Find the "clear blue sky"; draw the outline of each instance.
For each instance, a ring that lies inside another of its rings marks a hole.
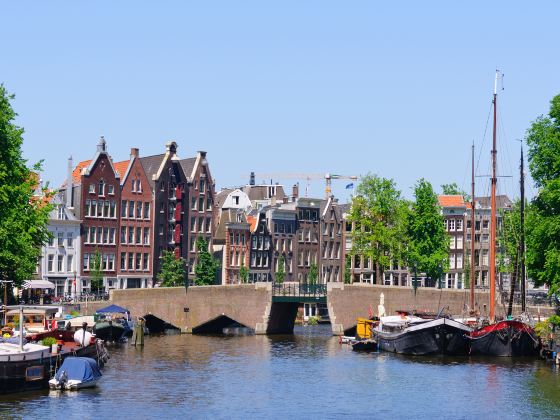
[[[14,106],[19,115],[18,123],[26,128],[24,152],[31,162],[44,158],[45,177],[57,186],[64,179],[68,155],[79,161],[93,156],[99,135],[104,135],[115,161],[126,159],[131,147],[139,147],[142,155],[161,153],[167,140],[177,140],[181,157],[193,156],[197,150],[206,150],[218,187],[246,183],[250,171],[364,174],[371,172],[394,179],[407,197],[416,179],[424,176],[436,186],[453,181],[470,190],[470,145],[473,139],[480,148],[490,105],[495,67],[505,72],[505,89],[500,97],[503,128],[499,151],[501,173],[516,175],[502,191],[512,194],[517,177],[518,142],[532,119],[548,110],[549,100],[560,91],[558,33],[559,2],[404,2],[283,0],[279,1],[188,1],[2,2],[0,81],[17,96]],[[478,173],[488,173],[489,129]],[[313,182],[312,193],[323,196],[323,182]],[[339,181],[334,191],[345,200],[344,181]],[[479,194],[485,193],[487,182],[481,182]]]

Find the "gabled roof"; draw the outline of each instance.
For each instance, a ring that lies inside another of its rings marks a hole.
[[[157,174],[158,171],[165,156],[165,152],[163,154],[148,156],[140,158],[140,162],[143,168],[151,186],[154,191],[155,183],[153,179],[153,175]]]
[[[465,207],[465,203],[462,195],[439,195],[438,198],[439,205],[442,207]]]
[[[72,172],[72,175],[73,183],[80,183],[81,179],[81,174],[83,169],[88,167],[92,161],[91,159],[79,162]]]
[[[196,163],[197,158],[185,158],[187,159],[182,159],[179,161],[184,173],[185,177],[190,181],[192,181],[192,173]]]

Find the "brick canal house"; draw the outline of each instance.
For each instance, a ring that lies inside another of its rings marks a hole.
[[[152,239],[152,271],[155,277],[160,269],[160,260],[164,250],[172,251],[177,258],[181,257],[185,258],[187,254],[188,239],[187,234],[187,221],[185,215],[185,208],[188,202],[188,198],[185,192],[187,185],[187,180],[183,172],[177,153],[177,145],[174,141],[166,144],[166,152],[163,154],[139,158],[151,191],[153,192],[152,199]]]
[[[297,274],[296,281],[303,283],[307,283],[310,269],[313,264],[319,270],[319,256],[320,216],[320,209],[322,200],[309,198],[299,198],[296,202],[295,210],[297,215],[297,243],[296,247],[297,263]],[[316,282],[319,282],[319,272],[317,276]]]
[[[200,236],[207,240],[211,250],[212,243],[214,212],[214,182],[211,176],[206,157],[206,152],[198,152],[197,157],[180,160],[177,154],[177,145],[174,141],[166,144],[166,152],[163,154],[139,158],[153,192],[153,256],[152,271],[155,277],[160,269],[159,260],[164,250],[173,251],[176,257],[181,257],[187,259],[190,279],[194,279],[194,269],[196,262],[196,239]]]
[[[266,212],[258,211],[247,216],[247,221],[249,222],[251,235],[250,240],[251,244],[250,251],[250,271],[249,278],[251,282],[268,282],[272,281],[271,265],[272,259],[272,246],[271,248],[272,238],[268,226],[266,218]]]
[[[288,203],[278,207],[273,207],[267,208],[266,213],[269,226],[268,227],[271,233],[272,237],[273,250],[271,271],[273,271],[273,278],[276,279],[276,274],[279,270],[281,259],[282,256],[284,259],[285,282],[293,281],[297,281],[296,272],[296,268],[294,265],[294,251],[297,228],[297,214],[295,210],[295,203]]]
[[[153,217],[152,190],[139,157],[139,149],[132,147],[129,160],[116,163],[115,167],[121,176],[121,201],[118,261],[118,289],[153,287],[153,274],[152,270],[153,260],[152,244],[153,240]]]
[[[327,202],[323,202],[320,217],[320,264],[319,283],[338,282],[343,281],[345,262],[345,232],[343,218],[343,207],[339,205],[338,200],[331,196]]]
[[[464,277],[463,279],[465,252],[465,225],[466,205],[461,195],[439,195],[438,200],[444,219],[444,225],[450,241],[449,248],[449,269],[445,276],[442,287],[459,289],[463,288]],[[429,284],[426,286],[437,286],[437,284]]]
[[[101,253],[101,264],[104,276],[103,283],[105,290],[117,287],[117,265],[118,237],[120,206],[120,176],[116,169],[108,152],[105,140],[102,136],[98,143],[96,153],[92,160],[80,162],[73,172],[73,193],[76,195],[72,201],[80,208],[76,216],[82,220],[81,237],[81,250],[82,254],[81,275],[90,287],[92,265],[97,251]]]
[[[204,238],[208,244],[208,250],[212,253],[213,243],[214,223],[216,218],[215,195],[215,183],[211,175],[205,151],[197,151],[197,157],[180,160],[180,164],[186,179],[186,191],[187,197],[185,214],[187,218],[189,240],[188,245],[188,251],[185,256],[189,265],[189,280],[194,279],[194,270],[197,259],[196,240],[200,237]]]
[[[225,226],[226,234],[226,243],[224,257],[224,279],[226,284],[238,284],[243,282],[240,271],[241,267],[246,267],[249,271],[250,261],[250,225],[247,220],[243,211],[235,211],[234,220],[227,222]]]

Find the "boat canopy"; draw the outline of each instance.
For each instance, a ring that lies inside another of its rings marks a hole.
[[[119,313],[126,314],[130,312],[126,309],[114,304],[107,307],[100,309],[95,312],[100,313]]]
[[[54,289],[55,285],[51,282],[47,280],[25,280],[23,283],[23,289]]]
[[[55,376],[56,380],[60,381],[63,372],[66,372],[68,380],[76,380],[86,382],[100,378],[102,376],[98,364],[94,359],[85,357],[67,357],[64,361],[60,368],[58,370]]]

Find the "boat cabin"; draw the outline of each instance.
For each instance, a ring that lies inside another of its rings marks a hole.
[[[39,308],[24,308],[23,312],[24,314],[24,321],[23,326],[28,332],[35,333],[43,332],[49,330],[53,323],[55,316],[59,309],[56,307],[43,307]],[[19,325],[19,309],[15,309],[7,311],[7,324],[10,324],[14,326]]]

